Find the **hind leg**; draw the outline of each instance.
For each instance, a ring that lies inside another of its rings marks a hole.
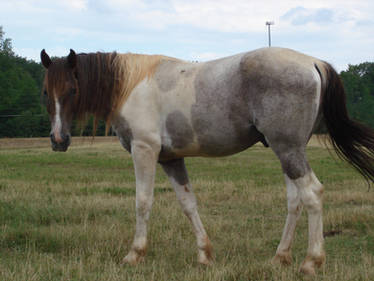
[[[315,267],[321,266],[325,259],[323,232],[322,211],[322,199],[323,187],[309,166],[306,159],[304,148],[295,148],[284,151],[275,150],[281,162],[283,170],[285,174],[288,191],[288,201],[289,211],[281,242],[279,244],[275,258],[281,261],[290,261],[290,250],[297,219],[301,211],[301,204],[304,205],[308,213],[309,240],[308,245],[307,255],[300,268],[301,273],[315,275]]]
[[[274,264],[280,263],[284,265],[290,265],[292,261],[291,250],[293,240],[297,222],[299,218],[302,211],[302,205],[299,191],[297,187],[291,179],[285,174],[285,179],[287,190],[287,199],[288,213],[281,240],[276,252],[276,254],[271,262]]]
[[[303,177],[299,178],[294,181],[300,191],[301,199],[308,212],[309,236],[307,255],[299,270],[306,274],[315,274],[315,267],[320,267],[324,263],[325,259],[323,231],[322,208],[322,201],[323,187],[316,177],[312,170]]]
[[[197,205],[196,198],[193,192],[192,187],[189,182],[187,173],[184,162],[184,159],[177,159],[161,164],[164,170],[168,176],[173,187],[176,193],[176,195],[181,206],[183,211],[191,222],[196,236],[198,249],[198,262],[204,264],[210,264],[213,260],[211,244],[203,225],[200,219],[197,209]]]

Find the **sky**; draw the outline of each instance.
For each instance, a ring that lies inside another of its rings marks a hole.
[[[71,48],[78,52],[112,51],[151,54],[162,54],[192,61],[205,61],[269,46],[266,21],[275,21],[271,28],[272,46],[287,47],[311,55],[329,62],[339,71],[346,69],[348,65],[374,60],[374,0],[312,0],[305,1],[283,0],[127,0],[0,0],[0,24],[5,32],[5,37],[12,39],[13,49],[17,55],[40,62],[40,52],[44,47],[50,56],[66,56]]]

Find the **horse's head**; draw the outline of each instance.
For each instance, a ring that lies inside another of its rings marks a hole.
[[[41,59],[42,63],[47,70],[44,77],[43,94],[45,102],[51,123],[51,131],[50,135],[53,151],[66,151],[71,141],[70,129],[77,103],[78,93],[78,83],[76,71],[77,56],[73,50],[70,50],[70,54],[65,58],[59,58],[52,61],[44,49],[41,52]]]

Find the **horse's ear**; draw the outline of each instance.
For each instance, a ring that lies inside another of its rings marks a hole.
[[[44,67],[48,69],[49,67],[52,63],[52,61],[49,56],[45,51],[45,50],[44,48],[41,52],[40,57],[41,55],[41,61]]]
[[[75,50],[70,49],[70,52],[67,58],[68,64],[71,68],[75,68],[76,66],[77,60],[77,56],[75,52],[73,51]]]

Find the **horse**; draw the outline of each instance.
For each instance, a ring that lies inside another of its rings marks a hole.
[[[337,73],[331,65],[326,62],[290,49],[271,47],[256,50],[206,62],[195,63],[160,55],[152,55],[109,53],[86,53],[76,54],[71,48],[68,56],[52,60],[43,48],[41,52],[41,61],[46,70],[43,85],[43,93],[51,123],[50,139],[53,151],[66,151],[71,141],[70,129],[73,119],[82,120],[88,115],[105,120],[108,126],[112,126],[122,145],[132,156],[136,179],[136,221],[135,234],[132,245],[122,262],[134,265],[143,260],[146,253],[147,239],[147,225],[153,200],[155,172],[159,162],[170,181],[182,209],[191,222],[196,237],[199,263],[209,265],[213,262],[212,246],[197,209],[197,201],[187,174],[184,158],[193,156],[214,157],[231,155],[242,151],[259,142],[272,149],[280,161],[286,184],[288,212],[282,236],[272,263],[289,265],[292,261],[291,248],[297,221],[304,205],[308,214],[309,239],[306,256],[299,269],[302,273],[314,275],[325,259],[322,213],[322,198],[323,188],[309,164],[305,152],[307,143],[321,120],[325,123],[331,143],[337,154],[354,166],[369,183],[374,181],[374,131],[349,118],[346,107],[346,99],[343,85]]]

